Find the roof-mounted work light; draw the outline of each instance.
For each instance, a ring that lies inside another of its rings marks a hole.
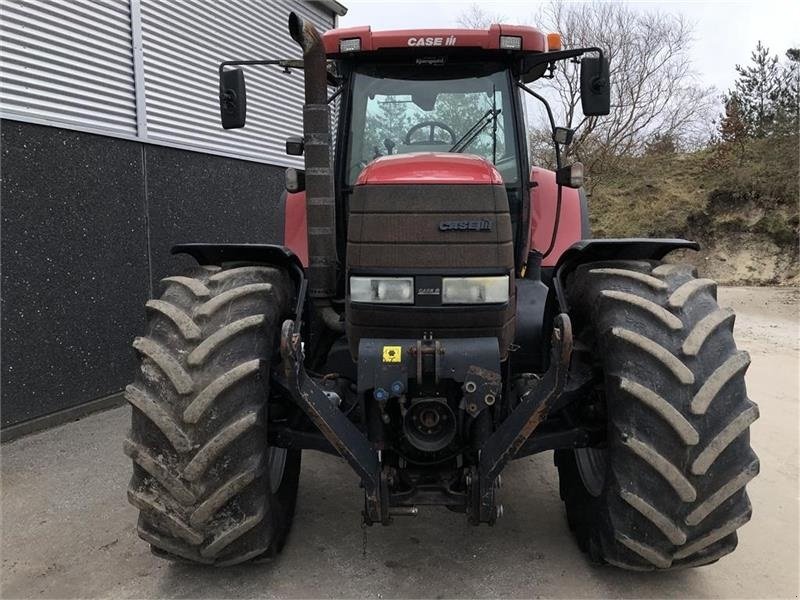
[[[500,48],[506,50],[522,50],[522,37],[518,36],[511,36],[501,35],[499,41]]]
[[[361,50],[361,38],[348,38],[340,40],[339,45],[339,49],[341,53],[359,51]]]

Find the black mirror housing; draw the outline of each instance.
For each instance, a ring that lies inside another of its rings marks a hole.
[[[581,60],[581,71],[580,75],[581,85],[581,97],[582,111],[585,116],[601,116],[610,114],[610,96],[609,63],[605,57],[586,57]]]
[[[296,156],[302,156],[304,152],[304,141],[302,137],[298,136],[291,136],[286,139],[285,144],[285,150],[287,155]]]
[[[242,69],[237,68],[222,71],[220,75],[220,92],[219,96],[221,121],[223,129],[231,129],[244,127],[246,119],[246,90],[244,72]]]

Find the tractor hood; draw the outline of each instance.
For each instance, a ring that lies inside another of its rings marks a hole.
[[[466,184],[503,185],[502,177],[492,163],[481,157],[466,154],[421,152],[387,156],[375,159],[364,168],[355,185],[402,184]]]
[[[514,261],[512,228],[506,189],[498,172],[490,162],[477,156],[453,153],[415,153],[376,158],[363,169],[350,197],[348,226],[347,267],[348,283],[354,277],[362,279],[399,278],[414,282],[407,298],[401,303],[382,303],[370,300],[352,300],[352,287],[348,291],[346,309],[346,327],[353,357],[358,357],[359,339],[421,339],[429,335],[439,338],[497,338],[503,360],[514,338],[515,308]],[[508,286],[508,297],[497,301],[469,300],[455,302],[443,296],[445,278],[471,278],[504,278]]]

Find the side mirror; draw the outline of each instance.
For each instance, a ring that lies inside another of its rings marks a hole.
[[[291,136],[286,139],[285,146],[285,150],[287,155],[296,156],[302,156],[304,152],[304,141],[302,137],[298,136]]]
[[[222,71],[220,78],[220,91],[219,95],[221,123],[224,129],[240,128],[245,126],[246,116],[246,91],[244,71],[238,68]]]
[[[604,57],[602,61],[599,57],[586,57],[581,60],[581,96],[582,110],[585,116],[597,116],[608,115],[610,111],[610,88],[608,60]]]

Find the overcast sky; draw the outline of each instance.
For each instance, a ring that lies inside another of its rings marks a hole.
[[[751,51],[760,39],[773,51],[783,56],[786,48],[800,46],[800,2],[762,1],[740,2],[683,1],[669,2],[629,2],[637,10],[653,10],[683,14],[694,26],[695,40],[692,44],[692,55],[695,68],[703,84],[713,85],[722,91],[730,87],[735,79],[735,64],[748,62]],[[347,27],[370,24],[374,29],[395,29],[437,27],[457,27],[458,14],[471,2],[416,0],[341,0],[348,8],[348,14],[340,19],[340,26]],[[509,21],[523,22],[534,25],[533,16],[540,3],[534,1],[487,0],[476,3],[489,12],[500,13],[509,17]]]

